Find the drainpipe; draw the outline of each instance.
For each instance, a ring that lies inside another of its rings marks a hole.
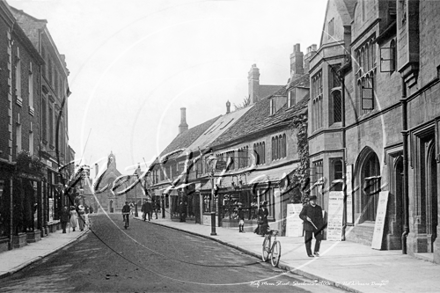
[[[345,123],[346,125],[345,116],[345,80],[343,76],[341,79],[341,88],[342,110],[342,137],[343,159],[343,164],[342,164],[344,177],[344,184],[343,186],[344,190],[343,190],[345,195],[343,201],[344,210],[345,210],[343,214],[343,227],[342,240],[345,241],[345,234],[347,226],[347,197],[348,195],[346,194],[347,190],[347,168],[346,163],[347,165],[346,159],[347,155],[346,154],[346,136]]]
[[[8,249],[11,250],[13,249],[13,235],[14,231],[13,227],[14,223],[13,218],[13,192],[14,188],[13,179],[14,178],[10,177],[9,182],[10,190],[9,195],[10,193],[10,207],[9,205],[10,213],[10,217],[9,221],[10,221],[9,233],[10,235],[9,236]]]
[[[407,254],[407,237],[409,233],[409,214],[408,191],[408,125],[407,114],[406,87],[403,77],[402,80],[402,94],[401,98],[402,112],[402,127],[403,149],[403,185],[403,222],[403,233],[401,237],[402,249],[402,254]]]

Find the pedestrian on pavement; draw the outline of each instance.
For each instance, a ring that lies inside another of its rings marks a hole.
[[[267,203],[265,200],[261,205],[257,212],[257,216],[258,224],[257,228],[254,231],[254,233],[256,233],[259,235],[263,236],[268,233],[267,232],[269,226],[268,225],[268,215],[269,213],[267,207]]]
[[[185,203],[182,199],[179,204],[180,220],[180,222],[186,222],[186,201]]]
[[[160,214],[160,204],[159,200],[156,200],[155,205],[155,214],[157,220],[158,218],[158,211]]]
[[[70,211],[70,225],[73,231],[75,231],[76,227],[77,227],[78,223],[77,224],[78,215],[76,211],[74,206],[71,206]]]
[[[146,222],[147,210],[147,200],[145,199],[142,205],[141,210],[143,214],[142,217],[144,222],[145,220]]]
[[[310,257],[319,257],[319,251],[321,242],[323,237],[323,233],[325,226],[322,209],[316,202],[317,198],[316,196],[310,196],[309,203],[304,206],[299,216],[303,221],[304,228],[305,234],[304,238],[307,255]],[[312,242],[312,235],[314,235],[315,241],[314,253],[312,254],[311,248]]]
[[[148,221],[151,221],[152,215],[152,203],[150,201],[146,200],[145,201],[145,209],[144,214],[145,212],[144,220],[145,222],[145,216],[149,217],[148,218]]]
[[[242,208],[242,206],[243,205],[239,204],[238,209],[239,228],[239,232],[245,233],[244,232],[244,212]]]
[[[67,222],[68,223],[70,219],[70,214],[69,210],[67,206],[64,206],[62,210],[60,218],[62,229],[63,232],[61,233],[66,233]]]
[[[85,210],[83,205],[79,205],[78,208],[78,224],[80,231],[83,231],[85,226]]]

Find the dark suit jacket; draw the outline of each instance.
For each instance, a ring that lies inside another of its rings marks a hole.
[[[308,204],[303,207],[303,208],[299,216],[304,222],[303,223],[305,232],[306,231],[310,231],[317,232],[322,231],[325,227],[322,211],[322,209],[318,204],[314,207],[309,204]],[[310,218],[317,228],[317,229],[307,220],[307,216]]]

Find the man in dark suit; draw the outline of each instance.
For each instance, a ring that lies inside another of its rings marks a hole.
[[[307,253],[309,257],[319,256],[320,243],[322,240],[323,235],[323,231],[325,227],[322,210],[320,206],[316,204],[317,196],[311,196],[308,204],[304,206],[299,216],[304,222],[303,222],[305,233],[305,245]],[[315,240],[314,255],[311,250],[312,235],[314,235]]]

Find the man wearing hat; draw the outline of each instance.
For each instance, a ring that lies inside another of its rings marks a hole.
[[[309,257],[319,256],[320,243],[322,239],[323,235],[323,231],[325,227],[322,210],[320,206],[316,204],[317,196],[310,196],[309,203],[304,206],[299,216],[304,222],[303,222],[305,234],[305,245],[307,253]],[[312,235],[314,235],[315,240],[314,255],[311,250],[312,239]]]

